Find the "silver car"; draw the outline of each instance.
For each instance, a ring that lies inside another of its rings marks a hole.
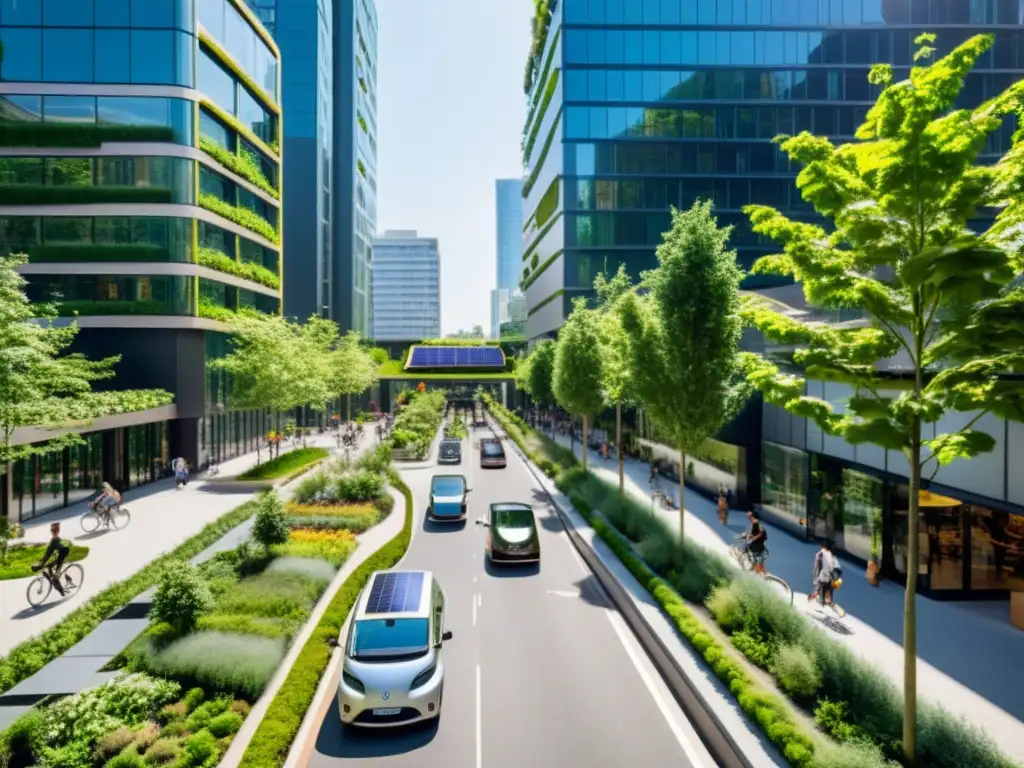
[[[452,638],[452,632],[445,630],[445,594],[431,571],[390,571],[374,572],[357,600],[347,636],[338,700],[342,724],[363,727],[399,726],[439,717],[443,693],[442,644]]]

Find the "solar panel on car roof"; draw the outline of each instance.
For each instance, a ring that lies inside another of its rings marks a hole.
[[[381,573],[376,576],[369,595],[366,612],[370,614],[415,611],[419,606],[423,583],[423,573]]]

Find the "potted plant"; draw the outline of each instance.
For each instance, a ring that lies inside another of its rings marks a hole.
[[[878,587],[881,580],[881,570],[880,566],[881,550],[881,527],[882,523],[880,510],[875,509],[872,513],[872,528],[870,546],[870,558],[867,565],[866,572],[866,577],[869,584],[874,587]]]

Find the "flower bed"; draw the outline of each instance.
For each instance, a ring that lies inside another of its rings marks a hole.
[[[304,447],[295,449],[254,467],[238,476],[238,480],[273,480],[293,476],[314,464],[328,457],[330,452],[325,449],[314,447]]]
[[[41,560],[46,548],[46,544],[36,545],[17,544],[10,547],[7,552],[6,559],[0,566],[0,580],[6,580],[24,578],[36,575],[31,566]],[[89,547],[73,545],[65,562],[69,563],[83,560],[89,553]]]
[[[556,466],[557,485],[670,617],[680,633],[724,681],[741,706],[794,766],[884,766],[901,759],[902,707],[899,689],[881,672],[805,620],[803,616],[758,581],[738,571],[720,557],[689,541],[680,544],[676,535],[644,505],[632,499],[619,500],[617,488],[578,468],[565,471]],[[1012,768],[1012,764],[983,733],[935,706],[923,705],[919,711],[918,761],[922,765],[938,768]],[[751,675],[706,629],[708,622],[715,622],[726,632],[733,647],[751,663],[770,673],[789,700],[758,686]],[[490,405],[493,414],[529,457],[539,463],[522,436],[530,428],[511,423],[503,409]],[[801,726],[796,714],[797,707],[812,715],[820,731]]]
[[[229,697],[208,698],[202,689],[194,688],[182,696],[180,684],[141,674],[126,674],[24,715],[0,736],[0,765],[33,765],[39,768],[145,768],[162,765],[183,768],[215,765],[234,738],[250,708],[247,702]]]
[[[445,404],[444,393],[427,391],[421,392],[409,391],[404,393],[408,399],[395,418],[391,440],[393,448],[402,453],[396,453],[396,458],[421,459],[425,457],[441,423]]]

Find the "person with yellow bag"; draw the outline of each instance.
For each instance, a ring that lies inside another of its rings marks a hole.
[[[842,568],[833,551],[834,545],[830,539],[826,539],[821,549],[816,553],[812,572],[813,592],[807,596],[809,602],[817,598],[821,607],[827,605],[841,618],[845,616],[845,611],[834,602],[834,590],[842,585]]]

